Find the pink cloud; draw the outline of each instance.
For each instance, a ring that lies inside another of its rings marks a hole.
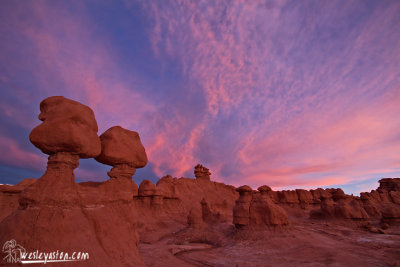
[[[14,139],[8,138],[0,135],[0,150],[8,153],[0,153],[0,162],[7,165],[39,171],[44,171],[47,163],[47,159],[45,155],[39,155],[35,153],[29,152],[25,150],[18,145]]]
[[[139,132],[156,175],[163,176],[167,171],[177,177],[191,170],[196,163],[206,160],[214,179],[237,185],[249,183],[253,186],[265,183],[276,187],[285,185],[322,186],[348,182],[368,173],[393,172],[398,168],[400,95],[398,84],[400,53],[398,43],[393,32],[382,30],[391,27],[390,21],[398,12],[398,8],[377,9],[362,21],[336,28],[330,23],[338,20],[338,15],[335,11],[320,17],[313,13],[306,17],[298,5],[286,5],[284,0],[265,5],[262,1],[228,1],[208,2],[174,1],[170,3],[158,2],[144,3],[147,18],[153,22],[146,24],[154,54],[161,65],[174,66],[183,77],[181,86],[185,88],[166,100],[146,92],[152,86],[134,70],[127,72],[122,66],[106,37],[96,33],[96,23],[90,19],[83,4],[78,3],[75,12],[42,2],[35,3],[29,11],[38,23],[14,21],[17,28],[32,45],[31,53],[38,57],[38,68],[32,70],[38,82],[37,94],[47,96],[61,91],[54,89],[54,83],[65,86],[65,96],[75,99],[92,107],[100,127],[99,133],[116,124]],[[24,125],[27,121],[23,114],[11,105],[2,105],[1,110]],[[188,101],[184,94],[195,95],[204,106],[192,106],[197,99],[182,107],[179,103]],[[329,9],[337,4],[332,2],[322,6]],[[2,83],[9,83],[8,78],[0,76]],[[158,91],[168,90],[173,82]],[[343,11],[353,7],[350,2]],[[330,38],[329,33],[339,37]]]

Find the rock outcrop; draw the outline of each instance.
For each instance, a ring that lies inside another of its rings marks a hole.
[[[274,203],[273,202],[269,194],[268,193],[272,190],[267,186],[262,186],[258,188],[258,192],[254,192],[249,186],[245,185],[237,189],[240,195],[233,210],[233,222],[237,229],[250,229],[254,230],[261,229],[268,229],[272,227],[281,227],[289,224],[288,216],[285,210]]]
[[[370,192],[364,192],[360,194],[360,197],[346,195],[341,189],[326,189],[310,190],[313,194],[314,198],[319,198],[321,201],[320,209],[315,209],[310,212],[310,216],[313,218],[348,219],[353,220],[387,220],[391,221],[400,219],[400,206],[397,198],[400,194],[399,187],[400,179],[396,178],[387,178],[379,180],[380,184],[377,190],[373,190]]]
[[[32,130],[29,137],[31,142],[44,153],[50,155],[59,152],[68,152],[81,158],[90,158],[98,156],[101,151],[100,141],[97,135],[98,127],[92,110],[88,107],[78,102],[59,96],[54,96],[45,99],[40,104],[40,111],[39,119],[43,122]]]
[[[187,222],[189,227],[194,228],[201,228],[204,226],[203,215],[202,211],[198,208],[192,208],[189,213],[187,217]]]
[[[240,197],[236,200],[236,204],[233,209],[233,224],[234,224],[236,228],[241,229],[245,228],[249,226],[250,216],[250,205],[252,198],[252,190],[249,186],[245,185],[238,188],[236,189],[239,193]]]
[[[143,197],[147,197],[154,196],[156,193],[156,187],[151,181],[147,180],[143,180],[139,187],[138,196]]]
[[[115,126],[110,128],[100,136],[101,144],[101,154],[95,158],[98,162],[109,165],[113,167],[108,174],[111,178],[120,178],[124,177],[131,179],[137,168],[143,168],[147,163],[148,159],[144,148],[142,144],[138,133],[136,132],[125,129],[119,126]]]
[[[19,208],[6,217],[0,224],[0,243],[14,239],[28,251],[62,251],[70,253],[77,252],[87,252],[90,256],[88,261],[76,262],[74,266],[108,266],[112,265],[137,266],[143,265],[138,249],[138,239],[135,229],[135,219],[132,212],[132,192],[130,192],[130,203],[120,198],[116,189],[125,187],[114,186],[92,183],[81,185],[75,184],[73,170],[79,166],[79,158],[86,158],[98,156],[101,148],[100,140],[97,134],[97,124],[91,109],[77,102],[61,97],[51,97],[41,102],[41,113],[38,117],[44,122],[32,131],[30,138],[33,144],[49,155],[47,169],[44,175],[34,183],[29,186],[20,194],[19,203]],[[104,199],[105,192],[113,191],[114,199]]]
[[[43,251],[88,252],[91,260],[74,264],[78,266],[144,266],[138,248],[139,239],[149,245],[171,235],[181,244],[196,242],[220,246],[234,235],[240,239],[251,232],[261,236],[270,229],[284,229],[297,218],[305,224],[328,221],[351,224],[357,222],[370,232],[384,234],[388,233],[400,219],[400,179],[383,178],[378,189],[367,193],[361,193],[360,197],[347,195],[340,189],[291,190],[275,191],[265,185],[259,187],[257,191],[246,185],[237,188],[210,180],[210,170],[199,164],[194,167],[195,178],[175,178],[169,175],[163,177],[155,183],[144,179],[138,188],[132,178],[137,168],[144,167],[149,159],[137,133],[115,125],[97,137],[97,125],[93,112],[89,107],[63,97],[51,97],[41,102],[39,119],[44,121],[31,132],[30,139],[33,144],[49,156],[46,172],[39,180],[27,179],[14,186],[0,185],[0,244],[14,239],[28,251]],[[95,157],[98,162],[112,166],[108,174],[110,179],[104,182],[91,182],[75,183],[74,171],[79,165],[79,159]]]
[[[386,191],[389,192],[393,191],[398,192],[400,192],[400,180],[398,177],[397,179],[391,178],[384,178],[380,180],[379,181],[380,185],[377,190],[377,191],[382,192]]]
[[[209,169],[200,164],[197,164],[194,168],[194,172],[196,179],[201,179],[208,180],[209,182],[211,173],[209,170]]]
[[[36,182],[36,179],[24,179],[19,183],[15,185],[0,185],[0,222],[6,217],[17,209],[19,205],[19,201],[20,193],[28,186]]]
[[[154,242],[158,234],[161,236],[169,229],[177,229],[184,227],[197,225],[196,227],[200,225],[204,226],[209,225],[232,222],[232,211],[237,194],[235,187],[203,179],[177,178],[167,175],[160,179],[155,186],[152,182],[144,180],[139,187],[139,195],[134,197],[135,209],[139,226],[138,230],[142,240],[146,242]]]
[[[252,201],[250,205],[250,227],[254,229],[266,229],[272,227],[279,227],[284,226],[289,224],[288,216],[285,210],[277,205],[273,203],[271,199],[268,194],[269,190],[266,190],[265,186],[258,187],[258,193],[254,193]]]
[[[379,181],[380,185],[377,189],[370,192],[364,192],[360,194],[361,200],[367,213],[372,217],[376,218],[380,218],[384,222],[391,222],[400,220],[400,203],[399,199],[400,193],[400,178],[384,178]]]

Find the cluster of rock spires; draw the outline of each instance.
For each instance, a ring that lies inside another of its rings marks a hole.
[[[340,189],[293,190],[275,191],[265,185],[254,190],[247,186],[235,187],[211,181],[209,169],[199,164],[194,167],[195,179],[173,177],[169,175],[163,177],[155,184],[145,179],[138,187],[132,179],[136,169],[144,167],[148,160],[138,133],[118,126],[112,127],[99,136],[97,124],[93,111],[87,106],[60,96],[46,98],[40,105],[39,119],[44,121],[31,131],[30,141],[44,153],[49,155],[46,173],[39,179],[27,179],[14,186],[0,185],[0,244],[13,238],[29,251],[40,250],[88,251],[92,258],[84,266],[144,266],[138,248],[139,241],[151,242],[169,232],[179,232],[178,236],[191,240],[198,238],[199,230],[203,231],[201,236],[213,243],[222,233],[217,231],[217,226],[222,224],[235,226],[235,231],[262,231],[272,229],[289,230],[291,218],[296,217],[361,223],[368,231],[384,233],[392,223],[400,221],[400,179],[381,179],[379,188],[368,193],[361,193],[360,197],[347,195]],[[73,171],[78,167],[80,158],[94,158],[99,162],[113,167],[108,173],[110,179],[104,182],[91,182],[75,183]]]

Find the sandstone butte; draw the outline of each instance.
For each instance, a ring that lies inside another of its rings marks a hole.
[[[138,187],[132,178],[136,169],[144,167],[148,160],[138,133],[118,126],[112,127],[99,136],[94,113],[90,108],[78,102],[59,96],[54,96],[41,101],[39,119],[43,122],[31,131],[30,138],[31,143],[49,156],[46,171],[40,179],[26,179],[15,185],[0,185],[0,245],[13,238],[28,251],[83,251],[89,253],[90,259],[83,262],[48,264],[52,266],[319,266],[395,266],[400,263],[400,178],[383,178],[377,190],[361,193],[360,197],[346,194],[340,189],[291,190],[275,191],[264,185],[255,190],[246,185],[238,187],[212,181],[209,169],[199,164],[194,167],[195,178],[177,178],[167,175],[159,179],[156,184],[144,179]],[[80,158],[94,158],[101,164],[110,165],[109,178],[106,182],[75,182],[73,170],[78,167]],[[8,265],[3,259],[1,265]]]

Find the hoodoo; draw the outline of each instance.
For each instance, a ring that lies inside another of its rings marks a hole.
[[[20,195],[19,202],[19,208],[10,214],[0,222],[0,243],[3,244],[10,240],[14,240],[27,251],[40,251],[44,252],[59,251],[71,254],[81,252],[88,253],[89,260],[74,263],[75,266],[109,266],[113,265],[134,266],[142,266],[143,262],[138,251],[138,239],[135,229],[135,221],[131,210],[133,205],[125,200],[117,189],[122,187],[111,187],[106,183],[98,185],[89,183],[81,185],[75,183],[73,170],[79,166],[79,158],[89,158],[98,156],[101,151],[100,139],[97,134],[97,124],[92,110],[88,107],[75,101],[59,96],[46,98],[40,105],[39,119],[43,121],[40,125],[33,129],[30,135],[31,142],[43,152],[49,155],[47,169],[44,175],[34,183],[25,188]],[[128,199],[132,202],[132,190]],[[107,199],[108,195],[113,195],[112,199]]]
[[[81,103],[58,96],[46,98],[40,105],[39,119],[43,122],[33,129],[30,135],[31,142],[44,153],[48,155],[47,169],[40,179],[27,179],[16,185],[0,185],[0,243],[34,252],[64,251],[71,254],[75,252],[89,253],[89,260],[74,262],[73,266],[144,266],[186,266],[190,264],[213,266],[260,265],[282,265],[296,265],[317,260],[322,265],[331,264],[325,258],[315,257],[315,251],[323,250],[324,255],[336,255],[338,263],[350,266],[361,264],[365,266],[395,265],[399,259],[398,255],[400,211],[400,179],[383,178],[378,189],[370,192],[361,193],[359,197],[345,194],[341,189],[289,190],[275,191],[265,184],[254,190],[246,185],[237,187],[210,180],[210,169],[198,164],[194,167],[195,178],[178,178],[167,175],[159,179],[156,184],[145,178],[138,187],[132,179],[137,168],[143,168],[148,161],[146,152],[138,133],[118,126],[111,127],[99,137],[97,133],[97,124],[93,111]],[[79,158],[93,158],[112,167],[108,173],[109,179],[103,182],[75,182],[74,171],[79,165]],[[385,239],[374,238],[375,234],[385,234]]]

